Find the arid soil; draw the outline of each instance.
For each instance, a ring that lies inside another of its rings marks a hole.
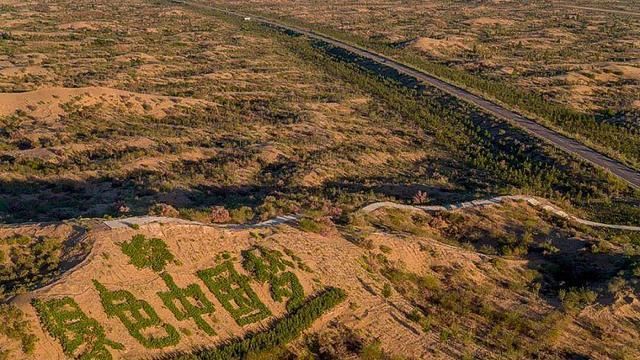
[[[638,7],[634,1],[607,2],[606,7],[599,2],[581,0],[568,5],[565,1],[528,2],[508,1],[455,2],[445,1],[382,1],[354,2],[330,1],[320,4],[314,1],[296,1],[294,7],[290,1],[272,0],[232,1],[213,1],[222,5],[229,4],[250,10],[301,20],[305,22],[354,34],[375,43],[402,47],[409,53],[474,73],[490,79],[500,78],[524,88],[544,94],[550,98],[580,110],[625,109],[638,109],[636,104],[639,94],[637,75],[640,66],[637,40],[640,18],[632,12]],[[615,12],[596,11],[605,7]]]
[[[356,334],[368,342],[377,341],[386,352],[408,358],[457,358],[471,354],[485,358],[499,358],[505,349],[521,355],[534,348],[541,354],[563,357],[568,353],[583,354],[600,360],[621,352],[632,357],[639,350],[634,338],[633,322],[640,316],[640,303],[632,291],[638,281],[631,281],[610,298],[606,294],[581,309],[563,310],[551,293],[555,281],[544,265],[554,263],[556,255],[532,251],[528,254],[494,255],[485,253],[510,234],[533,231],[533,243],[526,245],[533,249],[546,239],[565,257],[600,256],[596,263],[602,273],[616,273],[618,244],[603,239],[602,234],[560,223],[522,202],[487,208],[463,210],[428,218],[392,210],[379,210],[345,228],[330,226],[316,234],[288,225],[247,230],[224,229],[211,226],[154,223],[135,228],[111,229],[93,224],[87,239],[94,244],[86,260],[46,287],[17,296],[10,303],[23,311],[32,331],[39,339],[33,353],[26,358],[65,358],[59,343],[42,329],[31,300],[71,297],[89,317],[96,319],[104,328],[108,339],[125,345],[123,350],[110,350],[114,358],[140,358],[214,344],[267,326],[268,321],[242,326],[238,326],[195,275],[196,271],[208,268],[220,261],[219,254],[228,253],[237,270],[243,274],[241,251],[258,245],[290,254],[286,256],[305,266],[294,270],[307,296],[329,285],[339,287],[347,292],[347,301],[326,314],[301,338],[287,348],[301,357],[307,351],[308,341],[316,336],[325,339],[345,332]],[[198,283],[217,309],[209,319],[218,335],[210,336],[198,329],[192,320],[178,321],[155,294],[166,289],[159,275],[150,269],[137,269],[122,251],[120,244],[139,234],[163,240],[176,259],[165,268],[178,285]],[[181,339],[178,345],[156,350],[146,349],[130,336],[118,318],[107,318],[92,280],[97,280],[111,290],[123,289],[148,302],[163,321],[181,329]],[[484,289],[480,298],[487,310],[478,314],[472,311],[463,318],[451,320],[457,310],[439,295],[440,288],[455,295],[472,288]],[[513,321],[539,321],[550,327],[545,334],[520,333],[515,322],[506,330],[498,330],[485,315],[493,308],[513,312]],[[271,300],[267,286],[251,281],[251,287],[276,317],[286,313],[283,304]],[[426,286],[424,296],[432,298],[430,308],[421,316],[420,286]],[[608,242],[612,248],[599,255],[579,254]],[[501,342],[502,331],[518,337],[516,348]],[[64,236],[58,226],[41,228],[40,234]],[[7,349],[20,353],[15,341],[4,340]],[[586,286],[597,290],[602,283],[589,279]],[[327,348],[342,351],[335,343],[324,344]],[[354,243],[351,230],[356,228],[360,234]],[[415,290],[412,277],[422,281]],[[3,235],[16,230],[3,229]],[[384,290],[391,282],[393,290]]]
[[[0,217],[9,221],[55,220],[78,216],[117,215],[121,203],[135,213],[145,212],[156,201],[191,208],[229,201],[227,195],[255,185],[257,198],[239,195],[244,203],[260,201],[271,192],[294,187],[317,188],[332,182],[384,173],[392,176],[430,156],[434,160],[442,155],[427,148],[428,139],[415,124],[383,123],[385,110],[369,96],[345,81],[328,80],[322,72],[297,58],[283,44],[231,20],[169,6],[155,7],[143,2],[104,2],[88,8],[70,1],[55,5],[36,2],[9,2],[3,7],[1,29],[9,38],[0,42],[0,124],[0,182],[6,191],[0,202]]]
[[[90,234],[95,244],[88,261],[55,284],[41,290],[15,298],[12,302],[25,310],[30,321],[37,323],[36,316],[29,299],[71,296],[92,317],[96,319],[108,330],[109,339],[125,344],[126,350],[117,354],[127,358],[136,358],[160,354],[167,351],[148,352],[130,336],[117,319],[108,320],[100,309],[98,296],[90,281],[96,280],[114,289],[124,288],[149,302],[161,318],[192,331],[196,336],[186,337],[179,346],[167,350],[188,350],[197,346],[203,346],[244,334],[247,330],[258,329],[260,324],[244,327],[239,327],[218,303],[215,318],[217,336],[206,336],[188,321],[180,322],[172,321],[173,316],[154,294],[165,286],[159,276],[151,271],[137,270],[122,253],[117,243],[130,239],[135,233],[164,239],[180,265],[170,265],[167,270],[178,284],[189,284],[199,281],[194,272],[213,266],[213,255],[228,251],[238,260],[241,250],[245,250],[256,244],[279,250],[291,249],[313,272],[296,271],[305,289],[305,294],[310,294],[326,285],[338,286],[348,291],[350,303],[358,304],[359,310],[351,313],[346,305],[337,309],[314,325],[314,329],[323,329],[329,319],[348,319],[348,323],[355,328],[379,329],[383,339],[388,343],[398,338],[408,342],[401,351],[419,356],[425,352],[427,342],[409,329],[401,328],[395,329],[397,322],[393,318],[397,311],[385,300],[366,291],[361,282],[370,283],[374,287],[378,286],[357,263],[362,251],[356,246],[338,237],[304,233],[289,227],[258,230],[259,241],[248,231],[232,231],[193,225],[172,225],[152,224],[137,230],[98,230]],[[37,359],[57,353],[57,358],[63,358],[60,346],[41,331],[35,333],[42,340],[32,356]],[[267,287],[254,285],[254,289],[277,317],[285,312],[282,305],[271,301]],[[410,310],[410,304],[397,298],[396,306]],[[375,326],[368,318],[375,319]],[[363,315],[368,319],[357,319]]]
[[[346,292],[344,301],[323,310],[302,335],[288,338],[290,328],[277,330],[285,341],[265,354],[252,352],[250,358],[388,359],[398,355],[408,359],[640,358],[637,330],[639,319],[640,240],[636,232],[592,227],[559,218],[525,203],[505,201],[501,206],[429,213],[391,208],[359,213],[361,206],[379,201],[432,205],[521,193],[548,198],[557,206],[583,219],[637,226],[639,193],[595,167],[570,157],[495,118],[434,89],[384,78],[313,42],[242,19],[162,0],[0,1],[0,359],[80,358],[96,346],[104,359],[162,358],[207,347],[219,348],[251,334],[268,332],[301,309],[279,300],[299,295],[297,288],[274,290],[279,280],[246,259],[247,250],[279,251],[285,262],[269,271],[291,272],[309,302],[333,286]],[[503,1],[466,4],[460,14],[439,2],[298,3],[253,1],[254,9],[296,16],[396,45],[400,50],[492,77],[507,74],[514,84],[534,89],[583,109],[627,108],[629,95],[637,91],[637,64],[616,57],[634,58],[635,20],[606,13],[579,12],[578,19],[551,28],[547,22],[566,18],[551,5]],[[198,272],[228,263],[240,274],[229,287],[250,295],[232,300],[271,315],[242,325],[221,294],[209,288]],[[204,295],[179,304],[162,301],[160,294],[170,290],[168,275],[184,293]],[[297,214],[295,221],[258,227],[249,225],[287,214]],[[100,298],[119,290],[130,292],[132,297],[110,305]],[[123,221],[139,214],[174,220],[149,223]],[[190,317],[213,303],[202,319],[213,331]],[[154,323],[137,334],[131,320]],[[591,51],[571,52],[603,47],[601,60]],[[61,314],[46,310],[62,300]],[[626,9],[622,0],[610,8]],[[395,13],[394,19],[377,15]]]

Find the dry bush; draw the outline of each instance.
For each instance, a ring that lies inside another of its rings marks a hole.
[[[211,222],[214,223],[226,223],[231,221],[232,219],[228,210],[223,206],[216,206],[211,208]]]
[[[151,207],[149,211],[149,215],[157,216],[170,217],[178,217],[179,213],[177,209],[170,205],[162,203],[158,203]]]

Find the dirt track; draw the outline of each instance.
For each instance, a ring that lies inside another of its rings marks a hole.
[[[528,196],[518,195],[511,196],[500,196],[489,199],[444,205],[424,206],[415,206],[402,204],[391,202],[379,202],[373,203],[362,208],[358,211],[369,213],[382,208],[391,208],[434,212],[441,211],[450,211],[469,208],[482,207],[499,204],[505,201],[525,201],[531,205],[537,207],[554,215],[571,220],[577,223],[589,226],[631,231],[640,231],[640,226],[617,225],[600,223],[587,220],[571,215],[552,205],[548,201]],[[151,216],[146,216],[134,217],[105,221],[104,224],[112,229],[119,229],[128,228],[134,225],[143,225],[154,223],[188,224],[240,230],[246,229],[270,227],[297,221],[300,217],[297,215],[284,215],[262,222],[254,224],[238,225],[215,225],[207,224],[175,218]]]
[[[606,228],[630,231],[640,231],[640,226],[617,225],[595,222],[587,220],[571,215],[552,205],[545,200],[527,196],[516,195],[512,196],[501,196],[484,200],[478,200],[456,204],[452,204],[441,206],[414,206],[394,203],[392,202],[380,202],[371,204],[359,210],[368,213],[381,208],[394,208],[411,210],[432,211],[451,211],[461,209],[480,207],[499,204],[505,201],[525,201],[532,206],[537,207],[552,214],[572,221],[581,224],[594,227]]]
[[[287,25],[266,18],[258,17],[212,6],[189,3],[181,1],[174,2],[220,11],[235,16],[246,18],[265,24],[309,37],[346,50],[354,54],[368,59],[433,86],[472,104],[521,128],[533,135],[564,151],[607,170],[634,187],[640,189],[640,173],[633,169],[619,162],[553,130],[537,123],[513,111],[507,109],[495,103],[480,97],[464,89],[367,49],[351,45],[336,39],[319,34],[313,31]]]

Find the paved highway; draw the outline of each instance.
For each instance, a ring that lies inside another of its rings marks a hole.
[[[366,58],[393,69],[403,74],[408,75],[475,105],[488,112],[524,129],[529,133],[553,145],[562,150],[607,170],[625,181],[633,187],[640,189],[640,173],[616,160],[596,151],[577,141],[522,116],[495,103],[475,95],[464,89],[423,72],[398,62],[393,59],[364,48],[354,46],[336,39],[308,30],[280,23],[274,20],[211,6],[189,3],[190,5],[212,9],[265,24],[309,37],[346,50],[362,57]]]

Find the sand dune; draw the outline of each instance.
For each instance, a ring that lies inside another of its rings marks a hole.
[[[143,94],[103,87],[66,88],[62,87],[46,87],[34,91],[22,93],[0,93],[0,116],[7,116],[13,114],[17,111],[22,111],[31,116],[45,120],[54,120],[64,113],[63,105],[67,104],[79,107],[83,107],[96,105],[106,107],[121,108],[129,112],[144,114],[159,117],[166,116],[166,111],[181,105],[187,106],[200,105],[212,105],[212,103],[200,100],[155,95]]]

